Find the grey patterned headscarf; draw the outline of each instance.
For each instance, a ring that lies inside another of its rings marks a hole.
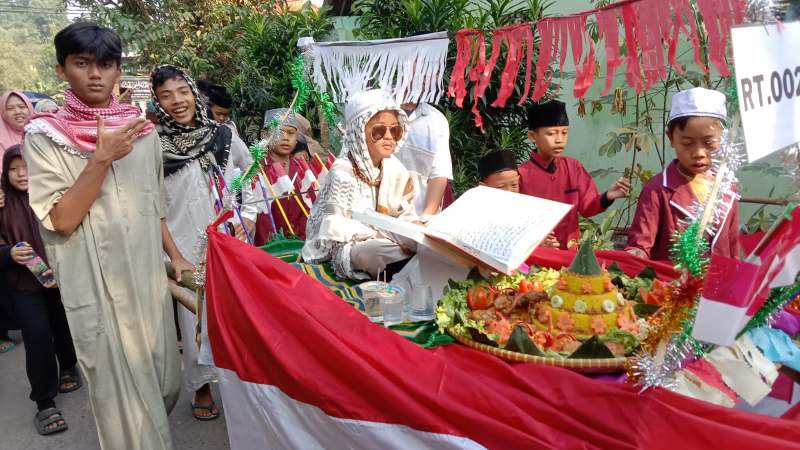
[[[228,127],[219,125],[208,117],[207,110],[195,81],[183,70],[175,66],[169,65],[164,65],[156,68],[151,75],[151,93],[159,123],[156,128],[161,141],[164,163],[165,176],[169,176],[195,159],[199,159],[202,168],[206,170],[214,164],[225,165],[227,161],[232,133]],[[156,96],[153,80],[154,76],[158,71],[167,68],[176,70],[187,83],[192,91],[195,101],[195,128],[176,122],[164,109]]]

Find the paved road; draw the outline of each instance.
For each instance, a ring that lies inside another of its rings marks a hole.
[[[62,410],[70,428],[66,431],[52,436],[40,436],[33,427],[32,419],[35,413],[35,404],[27,398],[30,392],[25,370],[25,354],[23,345],[19,337],[12,332],[12,336],[17,338],[17,347],[9,353],[0,354],[0,450],[44,450],[48,449],[69,450],[90,450],[99,449],[94,421],[91,411],[85,386],[79,390],[72,393],[59,395],[56,399],[57,406]],[[193,418],[189,404],[191,397],[189,392],[183,390],[177,405],[170,416],[169,420],[176,449],[203,450],[229,449],[224,417],[210,422],[200,422]],[[215,398],[219,399],[218,391],[215,387]]]

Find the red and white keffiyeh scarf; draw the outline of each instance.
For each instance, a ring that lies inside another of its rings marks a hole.
[[[55,114],[47,113],[38,113],[33,115],[25,129],[29,133],[41,133],[45,134],[58,144],[81,155],[89,155],[95,151],[97,140],[97,116],[103,117],[106,130],[113,130],[120,127],[141,116],[141,110],[138,106],[119,103],[116,96],[112,96],[110,104],[103,108],[93,108],[80,101],[71,89],[64,91],[65,101],[64,107]],[[147,135],[155,129],[153,123],[148,123],[141,131],[136,134],[137,138]]]

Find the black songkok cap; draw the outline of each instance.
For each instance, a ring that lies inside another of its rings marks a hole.
[[[529,107],[527,112],[528,126],[528,130],[534,130],[540,127],[557,126],[569,126],[569,119],[566,111],[566,107],[565,103],[556,100],[552,100],[541,104],[534,104]]]
[[[516,161],[515,155],[511,152],[507,150],[499,150],[487,154],[479,160],[478,165],[479,177],[481,181],[485,180],[487,177],[495,173],[507,170],[517,170],[518,167]]]
[[[224,108],[228,109],[232,107],[233,102],[232,98],[224,86],[216,85],[211,85],[208,90],[207,93],[210,103],[218,106]]]
[[[232,98],[225,87],[206,80],[201,80],[196,83],[199,89],[207,98],[210,103],[217,106],[228,109],[232,107]]]

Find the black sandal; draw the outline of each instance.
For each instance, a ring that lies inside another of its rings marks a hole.
[[[52,407],[38,412],[35,416],[33,421],[36,429],[39,434],[44,436],[60,432],[68,429],[68,426],[61,412],[58,408]],[[49,428],[49,426],[56,423],[60,421],[63,423],[52,428]]]
[[[209,421],[217,419],[221,414],[218,412],[214,412],[214,408],[216,407],[216,403],[212,400],[210,403],[206,404],[190,403],[193,411],[193,415],[197,420],[202,421]],[[205,410],[209,412],[210,415],[206,416],[198,415],[194,410],[196,409]]]
[[[79,372],[76,366],[72,368],[61,372],[59,379],[58,392],[63,394],[75,391],[82,387],[82,380]],[[72,387],[68,388],[62,387],[69,384],[72,384]]]

